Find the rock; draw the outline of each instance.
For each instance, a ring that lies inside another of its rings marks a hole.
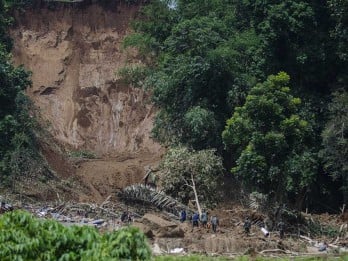
[[[165,251],[161,250],[161,249],[157,243],[154,243],[154,245],[152,249],[153,254],[158,255],[165,253]]]
[[[145,214],[141,220],[141,223],[151,228],[156,237],[167,237],[171,238],[184,237],[185,232],[175,223],[164,219],[158,216],[151,214]]]
[[[152,239],[154,236],[154,234],[150,227],[144,224],[138,222],[134,222],[133,225],[134,226],[140,229],[148,238]]]
[[[166,220],[156,215],[152,214],[145,214],[141,220],[142,223],[150,226],[154,229],[158,229],[162,227],[177,227],[177,224],[173,222]]]
[[[171,227],[163,227],[159,229],[158,228],[156,235],[158,237],[175,238],[183,238],[185,235],[184,231],[181,228],[177,227],[173,228]]]

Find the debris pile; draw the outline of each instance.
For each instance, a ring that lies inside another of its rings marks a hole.
[[[13,211],[14,210],[13,206],[2,201],[0,201],[0,214],[10,211]]]
[[[194,212],[186,206],[175,199],[167,195],[162,191],[157,191],[151,187],[140,184],[132,185],[125,188],[119,193],[119,197],[126,202],[130,203],[130,202],[146,204],[157,208],[161,210],[164,210],[177,216],[179,216],[180,210],[181,212],[184,208],[188,214]]]
[[[52,203],[14,204],[1,203],[1,210],[24,209],[41,218],[54,219],[67,226],[73,225],[84,226],[94,226],[103,231],[110,230],[116,230],[125,225],[131,224],[141,229],[151,242],[155,253],[178,254],[195,253],[228,256],[255,253],[259,255],[278,257],[285,255],[289,257],[310,255],[323,253],[338,254],[348,251],[347,245],[348,233],[347,224],[334,215],[313,215],[299,212],[294,214],[282,212],[283,234],[280,233],[279,226],[269,226],[270,222],[266,213],[243,207],[239,205],[221,206],[206,213],[211,217],[215,216],[219,217],[220,223],[215,234],[210,227],[204,226],[200,219],[198,226],[193,227],[191,219],[180,222],[180,216],[167,211],[172,209],[174,213],[186,207],[160,192],[149,190],[138,189],[134,186],[127,196],[128,205],[110,196],[101,204],[91,203],[58,202]],[[288,216],[302,222],[296,225]],[[132,219],[124,218],[123,223],[121,217],[125,214]],[[147,205],[142,201],[138,198],[146,199]],[[130,198],[135,194],[137,198]],[[149,193],[145,198],[144,193]],[[300,219],[297,215],[301,215]]]

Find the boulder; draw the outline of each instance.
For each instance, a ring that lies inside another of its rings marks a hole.
[[[180,238],[184,237],[184,231],[180,228],[178,224],[174,222],[166,220],[163,218],[159,216],[152,214],[145,214],[141,220],[141,223],[151,228],[156,237]]]
[[[132,225],[140,229],[149,239],[153,239],[154,235],[154,234],[150,227],[142,223],[136,222],[135,221]]]

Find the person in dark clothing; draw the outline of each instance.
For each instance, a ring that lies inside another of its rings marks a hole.
[[[217,227],[219,224],[219,218],[218,220],[217,215],[216,217],[215,215],[211,217],[211,224],[213,232],[216,233],[217,229]]]
[[[320,243],[318,251],[322,252],[327,251],[328,245],[326,241],[322,242],[324,243]]]
[[[251,222],[248,216],[245,221],[243,226],[245,234],[249,235],[251,226]]]
[[[281,220],[278,225],[280,239],[283,239],[284,237],[284,233],[285,235],[284,230],[284,226],[285,226],[283,221]]]
[[[127,219],[128,224],[130,224],[133,220],[133,215],[132,214],[128,212]]]
[[[198,228],[199,224],[199,219],[200,221],[199,216],[199,214],[198,213],[194,213],[192,217],[192,225],[193,227],[197,226]]]
[[[126,222],[127,220],[128,215],[126,211],[124,211],[121,216],[121,220],[122,222]]]
[[[207,226],[208,219],[208,215],[206,211],[204,209],[203,212],[201,216],[201,223],[204,228],[208,227]]]
[[[180,222],[182,222],[186,221],[186,213],[185,209],[183,209],[180,214]]]

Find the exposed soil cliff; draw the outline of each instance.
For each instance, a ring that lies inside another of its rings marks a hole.
[[[108,194],[110,182],[116,187],[139,181],[143,174],[145,166],[155,164],[159,159],[162,150],[159,144],[153,141],[150,136],[155,110],[150,101],[149,95],[142,90],[132,88],[123,84],[116,76],[117,70],[127,62],[138,63],[136,54],[122,50],[121,45],[122,40],[129,30],[129,24],[139,7],[133,6],[119,6],[112,8],[103,8],[97,5],[90,5],[79,8],[63,5],[52,10],[43,7],[17,15],[16,24],[11,33],[14,40],[13,58],[17,64],[24,64],[26,68],[32,71],[32,87],[28,88],[28,94],[39,109],[44,120],[48,122],[49,132],[65,147],[75,151],[83,150],[92,151],[103,159],[95,162],[83,162],[78,165],[77,173],[84,178],[89,176],[93,177],[93,186],[98,190],[102,187]],[[118,161],[113,158],[126,157],[133,159],[139,159],[131,164],[126,160]],[[127,182],[120,184],[113,184],[121,180],[123,176]],[[94,180],[98,176],[98,181]]]

